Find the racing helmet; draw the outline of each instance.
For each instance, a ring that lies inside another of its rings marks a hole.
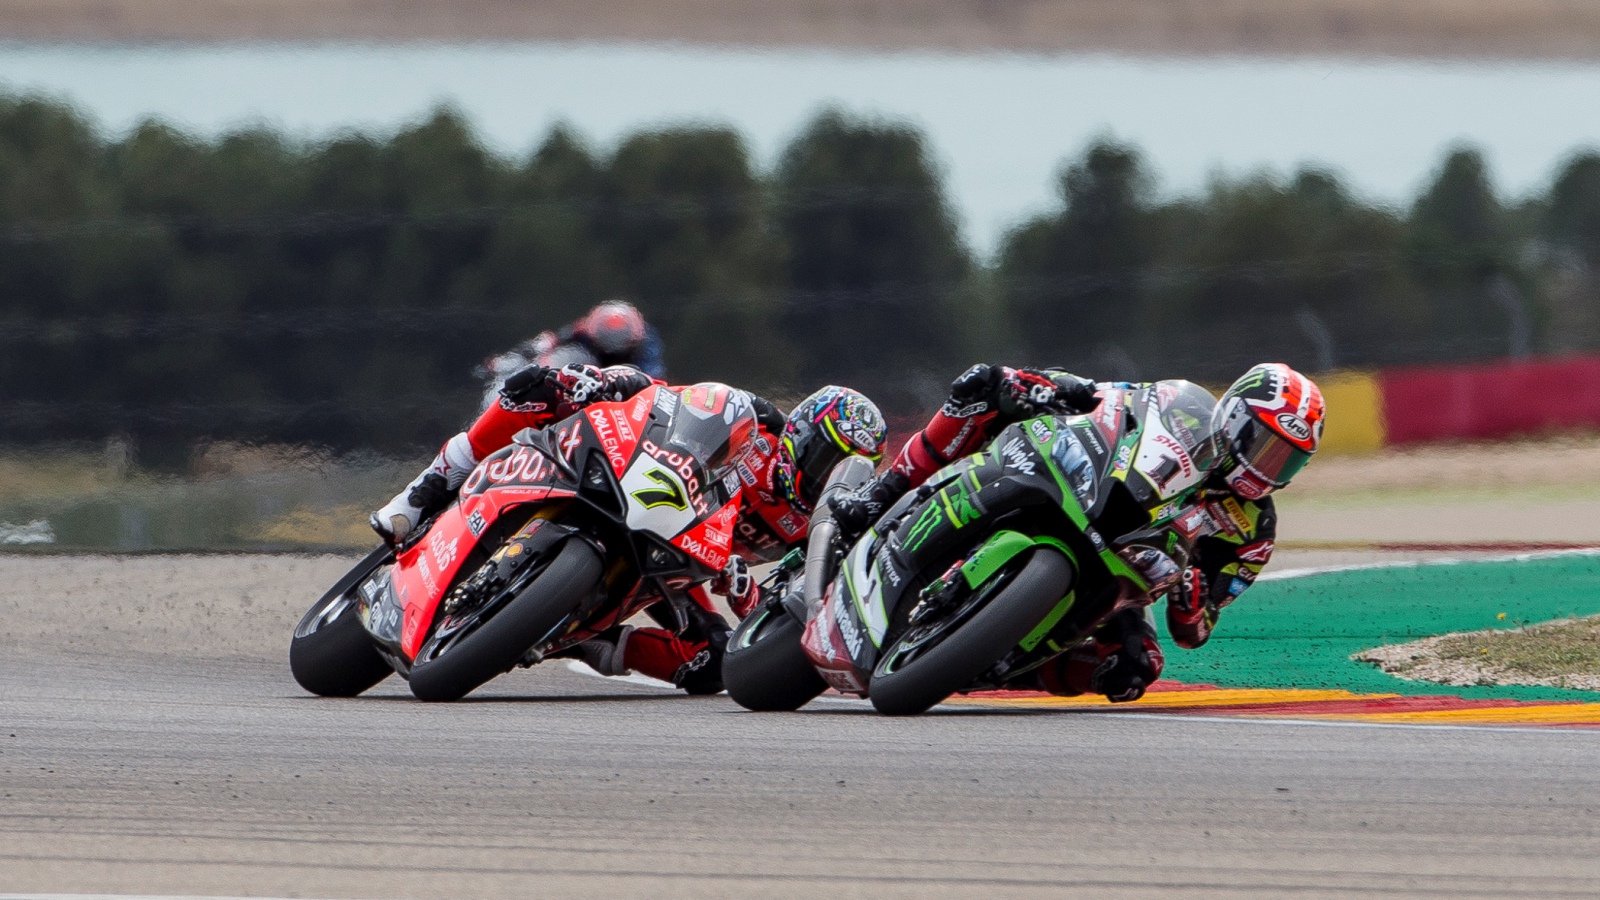
[[[881,459],[886,432],[883,416],[874,403],[856,390],[829,385],[801,401],[787,417],[777,454],[776,487],[787,501],[806,512],[813,509],[833,468],[848,455],[861,455],[875,462]]]
[[[1320,447],[1326,407],[1319,387],[1307,377],[1280,362],[1254,365],[1225,391],[1212,414],[1212,429],[1221,444],[1221,454],[1216,470],[1232,494],[1247,500],[1257,500],[1288,484]]]
[[[599,352],[608,356],[617,356],[633,352],[646,338],[646,324],[642,314],[631,304],[617,299],[598,304],[575,325],[574,332],[586,338]]]

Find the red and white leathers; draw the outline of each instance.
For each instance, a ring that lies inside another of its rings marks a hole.
[[[401,537],[427,515],[446,505],[479,461],[511,443],[514,435],[526,428],[542,428],[596,402],[625,400],[659,382],[631,367],[568,366],[558,371],[534,364],[510,376],[498,398],[466,430],[448,439],[434,460],[409,486],[373,515],[374,528],[391,540]],[[759,423],[751,457],[746,457],[737,471],[746,484],[727,571],[710,585],[725,597],[737,616],[744,617],[759,599],[754,578],[749,576],[746,561],[773,561],[805,538],[810,516],[783,499],[777,485],[778,448],[785,416],[771,402],[752,396]],[[728,628],[714,607],[707,586],[697,585],[688,592],[704,615],[699,617],[706,628],[691,629],[694,637],[683,637],[665,629],[642,627],[621,629],[616,638],[622,659],[605,658],[606,674],[622,674],[631,669],[682,686],[687,678],[714,662],[704,631]],[[397,516],[410,527],[390,532],[379,526],[393,522]]]
[[[1008,425],[1033,416],[1043,404],[1029,401],[1052,384],[1059,390],[1080,390],[1091,384],[1060,370],[1028,371],[980,364],[971,368],[953,383],[950,398],[932,420],[906,442],[886,473],[877,479],[878,492],[873,505],[885,506],[952,461],[981,450]],[[1271,496],[1250,500],[1237,499],[1218,480],[1200,493],[1199,502],[1217,504],[1240,527],[1239,533],[1200,537],[1190,566],[1166,596],[1168,628],[1178,646],[1194,649],[1208,641],[1219,611],[1250,586],[1272,555],[1277,521]],[[1115,702],[1136,700],[1160,674],[1165,661],[1153,629],[1142,611],[1125,611],[1109,618],[1088,640],[1023,677],[1014,687],[1040,689],[1063,696],[1100,692]]]
[[[1037,415],[1040,411],[1064,402],[1089,410],[1095,405],[1093,383],[1060,370],[1033,370],[977,364],[953,381],[949,398],[928,424],[906,442],[888,470],[903,476],[912,488],[952,461],[980,450],[1008,424]]]

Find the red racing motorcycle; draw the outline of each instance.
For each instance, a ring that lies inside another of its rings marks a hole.
[[[761,440],[750,395],[722,384],[706,383],[684,388],[652,387],[626,401],[596,403],[547,428],[524,430],[508,446],[484,459],[467,478],[456,501],[397,546],[375,549],[317,601],[297,625],[290,648],[291,671],[302,688],[322,696],[356,696],[397,671],[420,700],[457,700],[501,673],[553,657],[644,610],[680,632],[690,628],[696,611],[685,590],[717,575],[727,563],[743,487],[735,467]]]

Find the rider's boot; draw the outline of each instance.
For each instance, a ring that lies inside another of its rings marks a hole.
[[[723,691],[722,665],[727,643],[731,635],[731,629],[721,614],[695,605],[688,610],[692,623],[690,634],[701,637],[705,645],[674,672],[672,680],[675,685],[690,695],[709,695]]]
[[[629,638],[634,630],[634,626],[625,625],[611,628],[591,639],[581,642],[578,646],[582,660],[599,674],[607,676],[623,676],[631,674],[631,670],[626,666],[624,661]]]
[[[447,442],[431,464],[415,479],[385,505],[370,516],[369,524],[386,542],[393,544],[402,541],[414,531],[419,523],[448,505],[477,462],[466,433],[460,433]]]
[[[846,543],[852,542],[863,533],[892,505],[910,489],[910,482],[905,474],[895,469],[891,469],[866,482],[851,492],[830,497],[828,501],[833,511],[834,518]]]

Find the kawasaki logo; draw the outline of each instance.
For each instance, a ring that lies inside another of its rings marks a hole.
[[[687,510],[687,500],[682,489],[671,475],[662,469],[656,468],[644,473],[644,477],[660,486],[659,488],[646,488],[635,491],[630,495],[646,509],[664,506],[679,510]]]

